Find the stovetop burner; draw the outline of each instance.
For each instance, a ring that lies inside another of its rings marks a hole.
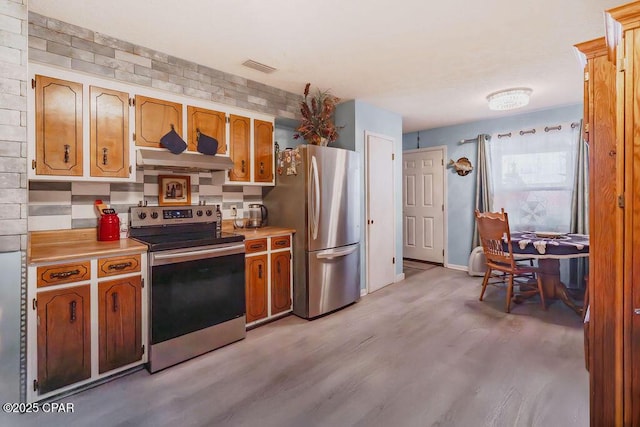
[[[148,245],[151,252],[165,250],[217,245],[243,241],[245,236],[226,232],[217,231],[215,218],[208,213],[212,211],[212,206],[178,206],[176,207],[131,207],[129,214],[130,220],[129,237]]]

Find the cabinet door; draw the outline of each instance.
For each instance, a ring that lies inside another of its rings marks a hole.
[[[136,95],[135,99],[136,117],[136,134],[135,138],[137,146],[156,147],[161,148],[160,139],[171,130],[173,125],[175,131],[182,136],[182,104]]]
[[[141,303],[141,280],[140,276],[126,278],[100,282],[98,286],[99,356],[99,372],[102,373],[136,361],[141,359],[142,355],[141,332],[142,328]]]
[[[246,322],[249,323],[267,317],[267,282],[267,254],[259,255],[247,257],[245,261],[246,265],[245,275],[246,289]]]
[[[83,144],[82,105],[83,89],[82,84],[43,76],[36,75],[35,102],[36,130],[36,175],[83,176]]]
[[[271,316],[291,309],[290,280],[290,252],[286,251],[271,254]]]
[[[94,177],[120,177],[125,178],[129,176],[129,154],[130,150],[129,141],[129,115],[128,94],[123,92],[90,86],[90,153],[91,157],[90,164],[90,174]]]
[[[91,374],[90,329],[90,285],[83,285],[59,290],[39,292],[37,298],[37,308],[38,324],[37,328],[38,354],[38,371],[39,393],[43,394],[67,385],[89,378]]]
[[[254,182],[273,182],[273,126],[271,122],[258,120],[254,120]]]
[[[225,113],[191,106],[187,106],[187,110],[189,135],[188,133],[188,151],[197,151],[197,133],[199,132],[205,135],[215,138],[218,142],[217,154],[224,154],[227,152],[226,141],[226,118]]]
[[[229,179],[232,181],[239,181],[248,182],[251,178],[250,151],[250,119],[242,116],[230,115],[230,156],[234,163],[234,167],[229,171]]]

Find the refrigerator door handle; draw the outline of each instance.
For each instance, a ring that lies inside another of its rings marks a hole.
[[[319,259],[332,259],[349,255],[356,251],[358,245],[354,245],[351,247],[346,249],[340,250],[333,250],[320,252],[315,256]]]
[[[316,157],[312,155],[311,162],[311,178],[313,185],[313,192],[311,196],[312,206],[312,238],[317,240],[318,233],[320,210],[320,186],[318,174],[318,167]]]

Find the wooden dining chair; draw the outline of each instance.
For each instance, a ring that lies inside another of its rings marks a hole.
[[[487,267],[482,284],[482,289],[479,300],[482,301],[489,281],[492,277],[500,277],[500,283],[507,283],[506,312],[510,313],[510,305],[513,294],[514,282],[519,278],[523,279],[519,284],[521,288],[534,285],[532,290],[526,291],[520,290],[520,295],[539,294],[543,309],[546,309],[545,301],[541,279],[537,268],[529,265],[518,264],[514,258],[507,213],[502,208],[500,212],[481,212],[475,209],[475,214],[479,234],[485,257]]]

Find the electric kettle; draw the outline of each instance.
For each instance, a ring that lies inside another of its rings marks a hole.
[[[256,228],[261,227],[266,225],[266,221],[268,216],[268,212],[266,207],[261,204],[249,204],[248,213],[249,217],[245,227]]]

